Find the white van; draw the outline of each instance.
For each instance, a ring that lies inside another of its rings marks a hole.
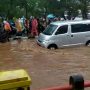
[[[85,45],[89,45],[90,41],[90,20],[84,20],[80,21],[64,21],[54,22],[52,23],[41,33],[40,34],[37,38],[36,40],[38,44],[45,47],[49,49],[55,48],[55,49],[66,46],[79,45],[83,44]]]

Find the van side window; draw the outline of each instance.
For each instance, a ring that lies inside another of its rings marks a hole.
[[[85,31],[90,31],[90,24],[86,24]]]
[[[68,27],[68,25],[64,25],[64,26],[59,27],[55,34],[55,35],[67,33]]]
[[[74,24],[76,25],[71,25],[72,30],[72,34],[73,33],[81,32],[90,31],[90,24]]]

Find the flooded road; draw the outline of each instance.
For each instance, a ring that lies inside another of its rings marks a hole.
[[[16,40],[9,42],[5,43],[1,43],[0,46],[0,69],[1,71],[6,70],[24,69],[28,72],[32,79],[32,81],[31,90],[37,90],[45,88],[54,86],[58,86],[69,83],[69,77],[70,75],[81,74],[84,76],[85,80],[90,80],[90,47],[81,46],[79,47],[74,47],[64,48],[56,50],[49,50],[41,47],[37,45],[34,39],[30,40],[32,39],[26,40],[27,39],[23,40]]]

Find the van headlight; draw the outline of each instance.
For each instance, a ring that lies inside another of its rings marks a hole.
[[[42,44],[45,44],[47,42],[43,41]]]
[[[42,41],[43,44],[47,43],[49,40],[44,40],[46,41]]]

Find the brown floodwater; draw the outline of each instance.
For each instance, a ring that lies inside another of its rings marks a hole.
[[[30,40],[25,39],[23,40],[15,40],[5,43],[1,43],[0,46],[0,69],[1,71],[5,70],[9,70],[24,69],[27,71],[30,76],[32,80],[31,90],[39,90],[45,88],[51,87],[64,85],[69,83],[69,76],[78,74],[82,74],[84,76],[85,80],[90,80],[90,47],[81,46],[75,47],[64,48],[55,50],[49,50],[44,48],[37,45],[34,39],[28,39]]]

